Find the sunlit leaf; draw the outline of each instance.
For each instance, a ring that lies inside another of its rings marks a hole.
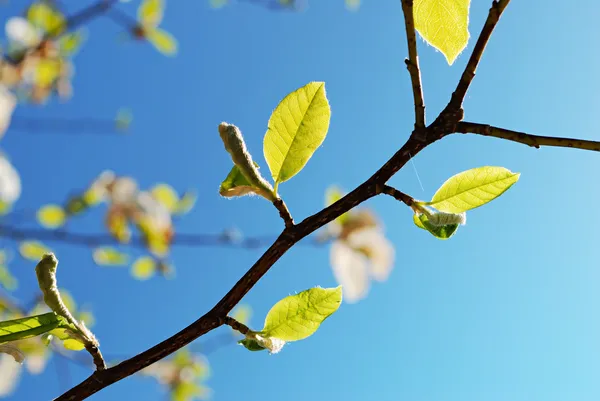
[[[27,18],[29,22],[37,28],[49,33],[56,35],[64,31],[65,25],[65,16],[45,2],[36,2],[30,6],[27,12]]]
[[[255,339],[245,338],[241,340],[237,343],[243,346],[250,351],[262,351],[266,349],[266,348],[260,345]]]
[[[57,328],[62,325],[68,325],[65,319],[52,312],[40,315],[27,317],[0,322],[0,344],[32,337],[37,336]]]
[[[439,227],[433,225],[428,222],[428,217],[424,214],[413,214],[413,220],[416,226],[429,232],[434,236],[439,239],[443,240],[448,239],[454,235],[458,228],[459,224],[444,225]]]
[[[110,247],[102,247],[96,248],[93,252],[93,257],[94,261],[97,265],[106,266],[123,266],[129,264],[129,256],[126,254],[117,250],[117,249]]]
[[[18,283],[17,279],[13,276],[6,265],[0,263],[0,285],[4,288],[9,291],[14,291],[17,287]]]
[[[192,401],[197,399],[204,400],[208,398],[211,392],[208,388],[197,383],[193,382],[180,381],[173,389],[171,393],[171,401]]]
[[[275,304],[267,314],[264,327],[261,333],[266,337],[273,337],[287,342],[301,340],[313,334],[318,329],[322,322],[339,308],[342,300],[342,286],[334,288],[322,288],[318,287],[303,291],[295,295],[288,296]]]
[[[232,312],[231,317],[237,321],[243,324],[248,325],[250,321],[250,319],[252,315],[252,308],[248,305],[242,304],[244,305],[240,305]]]
[[[150,192],[153,198],[157,200],[161,204],[170,212],[172,212],[176,209],[179,202],[179,196],[175,190],[169,185],[164,183],[162,184],[158,184],[152,188]]]
[[[64,34],[58,39],[57,43],[59,47],[61,54],[65,57],[71,57],[75,55],[79,50],[86,38],[86,35],[84,30],[81,29],[73,32],[68,32]]]
[[[142,1],[138,9],[138,21],[143,25],[149,27],[155,27],[159,25],[163,18],[164,2],[163,0],[142,0]]]
[[[485,166],[465,171],[455,175],[447,180],[436,192],[431,201],[423,204],[429,205],[443,212],[454,213],[461,213],[481,206],[500,196],[514,184],[518,181],[521,173],[514,173],[507,169],[502,167],[497,167]]]
[[[242,173],[240,169],[237,165],[234,165],[230,172],[222,183],[219,189],[219,194],[224,197],[237,197],[254,194],[260,195],[268,199],[269,194],[264,194],[261,188],[256,187],[251,184]],[[254,161],[254,165],[259,168],[258,164]]]
[[[286,181],[295,175],[304,167],[315,151],[323,142],[328,131],[331,113],[325,90],[325,82],[312,82],[285,96],[273,112],[269,120],[268,129],[264,137],[263,150],[265,158],[275,181],[275,188],[280,183]]]
[[[144,256],[137,259],[133,264],[131,269],[131,273],[133,277],[139,280],[147,280],[155,274],[156,270],[156,261],[152,257]]]
[[[466,46],[469,39],[469,33],[468,29],[470,0],[414,0],[414,16],[415,28],[428,43],[443,53],[447,60],[448,64],[452,65],[456,58]]]
[[[63,341],[63,345],[66,349],[74,351],[80,351],[84,349],[85,349],[85,345],[80,341],[79,340],[70,338]]]
[[[19,246],[19,252],[23,258],[37,262],[41,259],[44,254],[52,252],[50,248],[46,247],[45,245],[40,242],[36,241],[22,241]]]
[[[158,28],[145,30],[145,36],[148,41],[161,53],[168,56],[173,56],[177,54],[178,50],[178,42],[171,34],[164,30]]]
[[[66,213],[64,209],[59,205],[52,204],[48,204],[40,208],[37,213],[37,218],[39,223],[43,226],[50,229],[57,228],[65,224],[66,218]]]
[[[189,213],[194,207],[197,200],[197,194],[193,191],[186,191],[180,199],[175,208],[174,214],[179,215],[183,215]]]

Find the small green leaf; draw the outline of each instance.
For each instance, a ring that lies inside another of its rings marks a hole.
[[[269,120],[268,129],[264,138],[263,150],[265,158],[272,174],[276,187],[280,183],[288,180],[295,175],[304,167],[315,151],[324,141],[329,127],[331,111],[326,95],[325,82],[312,82],[285,96],[273,112]]]
[[[186,191],[182,196],[176,206],[173,212],[176,215],[183,215],[189,213],[194,207],[197,200],[197,194],[193,191]]]
[[[491,201],[501,195],[519,180],[520,173],[514,173],[507,169],[502,167],[498,167],[484,166],[459,173],[448,179],[437,191],[430,202],[423,203],[444,212],[453,213],[461,213],[481,206]]]
[[[133,264],[131,268],[131,273],[133,277],[139,280],[146,280],[152,277],[156,273],[157,267],[156,261],[152,257],[148,256],[142,256],[136,260]]]
[[[179,196],[175,190],[169,184],[161,183],[154,186],[150,191],[152,197],[166,208],[169,212],[173,212],[176,208],[179,201]]]
[[[345,195],[339,188],[335,186],[331,186],[326,190],[325,201],[325,206],[327,207],[338,201],[340,199]],[[336,222],[343,224],[348,221],[350,215],[346,212],[335,219]]]
[[[437,227],[429,223],[426,214],[419,214],[421,215],[413,214],[413,220],[416,226],[429,232],[437,238],[444,240],[450,238],[457,230],[460,224],[454,224]]]
[[[12,291],[16,289],[18,285],[18,281],[11,273],[7,266],[3,264],[0,264],[0,286],[4,288],[9,291]]]
[[[245,338],[237,342],[240,344],[250,351],[262,351],[266,349],[266,348],[262,346],[258,343],[256,339],[246,338]]]
[[[414,15],[415,28],[428,43],[443,53],[446,58],[449,65],[452,65],[457,57],[467,45],[469,38],[468,25],[470,0],[415,0],[413,9]]]
[[[178,42],[171,34],[164,30],[157,28],[155,29],[151,29],[145,30],[145,36],[148,41],[161,53],[168,56],[173,56],[177,54],[178,48]]]
[[[235,164],[224,181],[221,184],[219,190],[219,194],[224,197],[240,197],[245,195],[256,194],[264,197],[269,200],[272,198],[272,194],[268,193],[261,188],[252,185],[241,172],[240,168]],[[258,170],[259,166],[255,161],[254,164]]]
[[[142,25],[151,27],[155,27],[159,25],[162,20],[164,7],[163,0],[143,0],[138,9],[138,20]]]
[[[37,213],[37,217],[38,221],[43,227],[51,229],[57,228],[61,226],[65,223],[66,219],[66,212],[61,206],[53,204],[49,204],[40,208]]]
[[[58,44],[60,51],[64,57],[73,57],[80,48],[86,37],[85,31],[81,29],[74,32],[68,32],[62,35],[58,40]]]
[[[129,264],[129,256],[126,254],[117,250],[117,249],[110,247],[98,247],[93,252],[93,259],[96,264],[102,266],[123,266]]]
[[[67,350],[78,351],[85,349],[85,345],[80,341],[76,339],[70,338],[63,340],[63,345]]]
[[[47,253],[51,253],[50,249],[40,242],[36,241],[22,241],[19,246],[19,252],[23,258],[37,262],[41,259],[43,255]]]
[[[32,337],[40,335],[55,329],[62,325],[68,325],[65,319],[52,312],[45,314],[27,317],[0,322],[0,344],[8,342]]]
[[[335,312],[340,306],[342,299],[342,286],[327,289],[316,287],[285,298],[276,303],[267,314],[264,327],[260,333],[266,337],[273,337],[288,342],[300,340],[306,338],[314,333],[325,319]]]

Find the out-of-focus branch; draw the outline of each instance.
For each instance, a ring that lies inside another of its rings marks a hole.
[[[94,234],[76,233],[60,230],[53,230],[22,228],[4,224],[0,224],[0,236],[9,239],[17,241],[28,240],[34,240],[64,243],[73,245],[90,247],[107,246],[114,246],[119,244],[115,238],[108,234]],[[172,246],[207,247],[228,247],[252,249],[264,247],[272,243],[275,236],[270,235],[266,236],[245,237],[238,239],[234,236],[225,233],[221,234],[196,234],[176,233],[172,242]],[[126,245],[141,248],[147,248],[142,237],[133,237]],[[312,238],[300,244],[311,246],[321,246],[328,242],[316,238]]]

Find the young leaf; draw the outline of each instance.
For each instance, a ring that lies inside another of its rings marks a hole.
[[[423,214],[413,214],[413,220],[416,226],[429,232],[437,238],[442,240],[449,239],[457,230],[460,224],[453,224],[441,226],[436,226],[430,223],[429,223],[427,215]]]
[[[166,31],[159,28],[153,29],[148,29],[144,31],[146,39],[161,53],[167,56],[173,56],[177,54],[178,50],[178,43],[174,36]]]
[[[155,27],[159,25],[162,20],[164,7],[163,0],[143,0],[138,9],[138,20],[142,25],[150,27]]]
[[[264,197],[268,200],[271,200],[273,196],[271,192],[266,191],[262,188],[254,186],[246,179],[237,165],[234,165],[224,181],[221,184],[219,190],[219,194],[224,197],[239,197],[251,194],[256,194]],[[255,161],[253,162],[257,169],[260,167]]]
[[[265,158],[275,181],[275,188],[280,183],[288,180],[295,175],[304,167],[315,151],[323,142],[328,131],[331,113],[326,94],[324,82],[312,82],[285,96],[273,112],[269,120],[268,129],[264,137],[263,150]]]
[[[260,345],[256,339],[250,338],[245,338],[239,341],[238,340],[238,344],[242,345],[247,349],[250,351],[261,351],[266,349],[266,348]]]
[[[65,223],[66,217],[66,212],[61,206],[52,204],[48,204],[40,208],[37,213],[37,217],[38,221],[43,227],[51,229],[60,227]]]
[[[146,280],[153,276],[156,272],[156,261],[152,257],[144,256],[137,259],[133,264],[131,268],[131,273],[133,277],[139,280]]]
[[[31,260],[36,262],[40,260],[44,254],[51,252],[50,249],[40,242],[36,241],[22,241],[19,246],[19,251],[22,257],[26,259]]]
[[[175,208],[173,212],[176,215],[182,215],[186,214],[191,211],[195,204],[197,200],[197,194],[193,191],[186,191],[180,199]]]
[[[114,248],[110,247],[102,247],[96,248],[93,252],[93,259],[96,264],[102,266],[122,266],[128,264],[129,258],[127,254],[121,252]]]
[[[150,192],[153,198],[165,207],[169,212],[173,212],[176,208],[179,201],[179,197],[177,193],[171,186],[167,184],[161,183],[153,187]]]
[[[469,38],[468,25],[470,0],[414,0],[414,16],[415,28],[428,43],[443,53],[449,65],[452,65],[455,60],[460,53],[466,46]]]
[[[67,320],[53,312],[0,322],[0,344],[8,342],[32,337],[40,335],[55,329],[63,325],[68,326]]]
[[[464,171],[448,179],[437,191],[434,195],[431,201],[423,204],[431,206],[443,212],[456,213],[464,212],[481,206],[491,201],[501,195],[519,180],[520,173],[514,173],[507,169],[502,167],[497,167],[486,166]]]
[[[339,308],[342,300],[342,286],[327,289],[316,287],[285,298],[276,303],[267,314],[261,335],[268,338],[273,337],[287,342],[301,340],[310,336],[318,329],[322,322]]]

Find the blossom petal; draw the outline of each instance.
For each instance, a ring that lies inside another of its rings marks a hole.
[[[373,278],[378,281],[386,281],[394,265],[395,254],[395,250],[393,246],[380,230],[374,229],[367,229],[354,232],[347,240],[353,248],[362,250],[368,257],[370,264],[370,273]]]
[[[368,274],[367,261],[364,255],[357,252],[341,241],[337,241],[332,244],[330,255],[330,261],[334,275],[339,284],[343,287],[344,300],[349,303],[353,303],[365,298],[369,290],[370,282]]]

